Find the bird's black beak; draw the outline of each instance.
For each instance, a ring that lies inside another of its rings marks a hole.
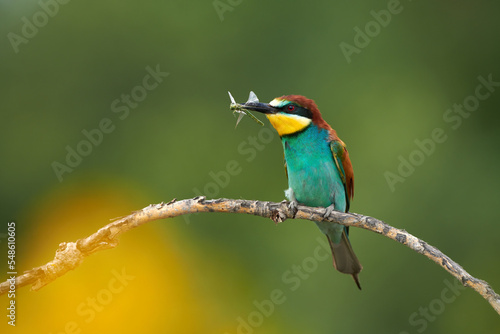
[[[265,103],[255,102],[248,102],[246,103],[241,106],[250,111],[255,111],[266,114],[274,114],[278,112],[278,109],[275,108],[270,105]]]

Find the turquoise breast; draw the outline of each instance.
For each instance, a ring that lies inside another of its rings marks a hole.
[[[295,134],[282,137],[282,141],[287,169],[289,187],[293,190],[296,200],[300,203],[308,206],[319,207],[326,207],[334,204],[336,210],[341,211],[345,211],[346,207],[346,196],[344,187],[339,173],[334,162],[328,139],[329,134],[327,130],[318,128],[313,123],[304,130]]]

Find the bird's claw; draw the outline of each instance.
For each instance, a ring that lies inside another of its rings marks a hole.
[[[330,215],[335,209],[334,205],[332,203],[330,206],[326,207],[325,213],[323,214],[323,218],[328,218]]]
[[[294,218],[295,218],[296,214],[298,210],[298,202],[295,200],[293,200],[288,202],[288,207],[290,211],[291,211]]]

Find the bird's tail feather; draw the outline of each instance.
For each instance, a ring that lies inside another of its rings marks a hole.
[[[333,264],[336,269],[340,272],[352,275],[353,278],[359,289],[361,290],[360,283],[358,277],[359,272],[362,270],[362,266],[354,252],[351,245],[344,228],[340,242],[336,244],[332,242],[331,238],[327,235],[328,240],[330,245],[333,257]]]

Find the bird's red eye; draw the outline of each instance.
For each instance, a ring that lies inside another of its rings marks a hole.
[[[295,109],[295,105],[291,104],[287,106],[287,110],[290,112],[294,111]]]

